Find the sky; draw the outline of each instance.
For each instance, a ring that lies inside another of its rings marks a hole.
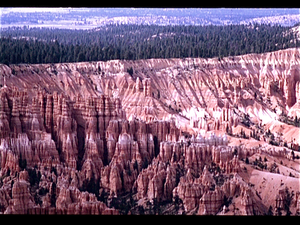
[[[15,7],[17,8],[0,8],[0,10],[2,13],[3,14],[13,12],[58,12],[58,11],[62,13],[64,12],[68,12],[69,9],[72,9],[70,8],[44,8],[40,7],[36,8],[20,7]]]

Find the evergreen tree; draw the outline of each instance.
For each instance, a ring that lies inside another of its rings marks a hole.
[[[254,24],[255,29],[250,29],[245,25],[215,26],[183,26],[179,25],[175,26],[137,25],[108,26],[104,29],[83,31],[63,29],[33,28],[23,28],[17,29],[11,28],[1,31],[0,54],[0,62],[8,64],[19,63],[45,63],[68,62],[101,60],[122,59],[130,60],[137,59],[157,58],[208,57],[223,57],[256,52],[261,53],[268,51],[272,51],[286,48],[295,47],[295,43],[290,41],[296,36],[292,35],[282,35],[290,29],[289,27],[262,25]],[[21,39],[13,39],[10,37],[21,37],[24,36],[29,37],[29,40]]]
[[[81,62],[86,61],[86,58],[84,53],[82,52],[81,51],[78,55],[77,60],[77,62]]]

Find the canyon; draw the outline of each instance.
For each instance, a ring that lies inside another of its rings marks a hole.
[[[184,58],[132,60],[119,60],[73,63],[0,65],[0,212],[6,214],[176,214],[199,215],[300,215],[300,191],[299,187],[300,167],[299,153],[300,137],[300,49],[291,48],[274,52],[219,58]]]

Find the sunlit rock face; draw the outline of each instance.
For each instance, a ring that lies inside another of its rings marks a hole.
[[[300,137],[297,121],[300,117],[300,90],[299,49],[288,49],[269,53],[207,59],[198,58],[176,59],[154,59],[130,61],[118,60],[103,62],[85,62],[81,63],[0,65],[0,175],[1,179],[0,194],[0,212],[10,214],[192,214],[218,215],[299,214],[299,157],[298,149]],[[283,205],[290,200],[289,211]],[[127,72],[130,67],[133,71],[132,75]]]

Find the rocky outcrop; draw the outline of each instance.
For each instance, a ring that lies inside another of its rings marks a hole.
[[[183,200],[183,204],[186,211],[190,211],[194,209],[199,206],[199,201],[201,197],[205,191],[205,187],[202,183],[200,178],[195,179],[191,173],[191,170],[188,170],[185,176],[181,177],[178,185],[173,191],[173,199],[177,196],[181,199]]]
[[[266,212],[266,208],[260,201],[257,194],[255,195],[251,189],[241,177],[235,173],[233,179],[227,181],[222,185],[221,189],[223,192],[226,199],[232,199],[236,198],[238,202],[234,204],[238,205],[238,209],[239,207],[239,212],[235,212],[235,208],[234,210],[233,208],[234,214],[241,215],[262,215]]]
[[[107,142],[107,152],[109,163],[110,164],[101,170],[101,183],[103,187],[109,190],[112,196],[118,196],[118,194],[130,191],[137,178],[138,173],[144,168],[148,166],[155,156],[156,152],[159,147],[160,143],[158,140],[164,141],[170,133],[166,130],[168,133],[163,134],[160,132],[154,134],[158,135],[154,138],[152,134],[154,129],[157,130],[156,123],[147,123],[136,120],[131,120],[130,122],[123,120],[111,120],[106,132]],[[159,186],[159,180],[166,178],[166,173],[159,179],[157,177],[152,181]],[[164,191],[158,188],[162,192],[157,194],[158,190],[152,190],[152,196],[161,196]],[[158,129],[165,129],[164,127],[173,126],[169,123],[165,122],[162,127]],[[175,126],[170,132],[178,132],[178,130]]]
[[[27,214],[29,209],[33,208],[35,207],[35,203],[33,197],[30,193],[29,188],[30,187],[28,174],[27,171],[22,171],[19,176],[19,180],[15,182],[12,189],[12,198],[9,202],[9,206],[8,207],[5,211],[4,213],[7,214]]]
[[[61,160],[66,163],[69,167],[74,168],[76,168],[78,156],[78,151],[77,128],[77,122],[71,116],[71,111],[70,107],[65,98],[63,98],[59,104],[61,108],[61,114],[58,114],[54,128],[56,132],[56,137],[55,137],[58,149],[61,151]]]
[[[115,215],[119,213],[114,209],[111,209],[107,207],[104,203],[98,201],[95,196],[94,194],[90,194],[87,192],[80,192],[78,189],[74,188],[62,188],[56,201],[56,213],[59,214],[90,214],[88,215],[113,214]]]
[[[221,206],[222,206],[224,199],[224,195],[222,191],[218,187],[213,191],[209,191],[203,194],[203,195],[200,200],[198,214],[203,215],[214,215],[219,211]]]
[[[241,203],[244,208],[245,215],[255,215],[259,214],[259,211],[257,210],[256,203],[255,199],[251,190],[247,188],[245,189],[244,189],[241,195],[242,195],[242,199]]]
[[[86,137],[85,142],[85,149],[83,159],[83,163],[81,169],[81,171],[85,179],[89,180],[93,178],[96,180],[99,179],[99,176],[101,172],[101,168],[103,167],[103,161],[104,155],[103,157],[104,151],[104,147],[103,142],[100,138],[100,136],[98,133],[95,137],[94,135],[96,135],[92,133]]]
[[[246,139],[239,136],[241,129],[248,131],[254,129],[262,134],[266,131],[264,125],[269,122],[292,109],[297,113],[299,93],[299,51],[294,48],[271,53],[246,55],[216,59],[157,59],[130,61],[117,60],[105,62],[49,64],[37,65],[0,65],[1,80],[0,101],[0,211],[8,213],[55,214],[114,214],[125,210],[107,207],[111,205],[125,208],[130,206],[130,212],[157,210],[157,204],[164,204],[160,212],[175,212],[181,203],[182,211],[191,214],[225,214],[236,213],[234,204],[241,209],[239,213],[245,215],[265,213],[265,209],[254,188],[244,180],[250,175],[247,171],[253,170],[251,162],[247,165],[245,159],[257,154],[266,156],[270,161],[277,157],[281,160],[293,160],[293,166],[297,164],[290,150],[282,146],[274,147],[267,143],[258,142],[252,138]],[[289,132],[297,143],[297,132]],[[282,198],[278,195],[278,208],[282,207]],[[132,67],[135,72],[131,75],[125,71]],[[299,198],[291,205],[298,207]],[[114,201],[122,203],[113,205]],[[277,128],[268,124],[273,129]]]
[[[173,189],[177,186],[178,182],[178,173],[180,169],[178,164],[176,163],[169,165],[163,162],[160,162],[157,157],[146,169],[143,169],[137,178],[133,186],[133,191],[137,193],[137,198],[141,199],[145,198],[151,200],[155,199],[159,202],[167,200],[169,201],[172,200],[172,193]]]

